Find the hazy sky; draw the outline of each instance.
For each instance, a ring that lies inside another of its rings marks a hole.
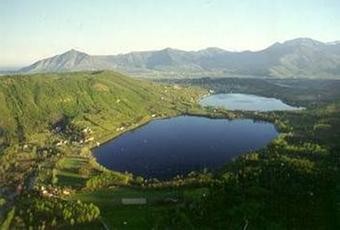
[[[190,50],[195,50],[210,47],[217,47],[234,50],[259,50],[277,41],[282,41],[298,37],[309,37],[323,41],[340,40],[340,0],[334,0],[118,0],[0,0],[0,66],[16,66],[26,65],[42,58],[61,53],[73,48],[92,54],[113,54],[138,50],[160,49],[168,47]]]

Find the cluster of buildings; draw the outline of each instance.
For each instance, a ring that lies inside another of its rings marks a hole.
[[[71,194],[71,191],[67,189],[50,188],[44,187],[46,186],[41,186],[39,189],[39,194],[40,192],[41,196],[46,197],[57,197],[61,195],[67,196]]]

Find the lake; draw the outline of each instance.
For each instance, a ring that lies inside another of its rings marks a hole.
[[[253,95],[247,94],[229,93],[231,94],[218,94],[205,97],[199,102],[203,106],[222,107],[229,110],[257,111],[263,112],[274,111],[283,111],[300,110],[304,108],[291,106],[282,102],[281,100],[274,98],[270,98]]]
[[[273,140],[279,134],[272,123],[265,122],[248,119],[229,120],[225,119],[213,119],[204,117],[188,116],[180,116],[171,118],[159,120],[154,120],[147,124],[137,129],[128,132],[94,149],[93,153],[98,162],[107,168],[116,171],[125,172],[125,171],[148,178],[168,179],[178,175],[183,175],[195,170],[201,170],[205,168],[212,169],[218,169],[238,155],[261,148]]]

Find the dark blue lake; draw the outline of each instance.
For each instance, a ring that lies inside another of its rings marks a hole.
[[[178,175],[183,175],[195,170],[201,170],[205,168],[212,169],[217,169],[222,167],[226,163],[241,154],[261,148],[273,140],[278,134],[273,124],[267,122],[255,121],[248,119],[231,120],[221,119],[213,119],[204,117],[186,116],[181,116],[172,118],[160,120],[155,120],[135,130],[126,133],[110,141],[95,149],[93,153],[99,163],[106,167],[115,171],[128,172],[148,178],[168,179]]]

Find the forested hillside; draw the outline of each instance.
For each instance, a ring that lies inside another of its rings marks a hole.
[[[5,76],[0,78],[0,133],[2,142],[6,143],[18,140],[22,143],[26,141],[36,141],[36,134],[50,131],[59,124],[71,121],[80,122],[85,126],[90,124],[102,132],[109,132],[132,123],[136,123],[154,115],[161,116],[182,109],[185,105],[195,100],[198,95],[198,91],[194,92],[177,87],[160,86],[150,82],[136,80],[117,73],[101,71],[97,72],[84,72],[76,73]],[[123,120],[125,124],[120,124]],[[191,96],[188,92],[193,93]]]

